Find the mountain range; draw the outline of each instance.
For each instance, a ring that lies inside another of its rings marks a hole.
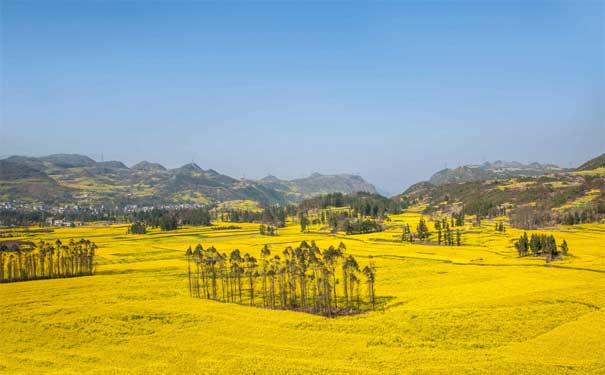
[[[13,156],[0,160],[0,200],[30,203],[55,204],[75,203],[85,205],[106,204],[125,205],[129,204],[150,205],[193,203],[204,204],[232,200],[252,200],[266,204],[281,204],[295,202],[314,195],[336,192],[349,193],[360,191],[376,193],[376,188],[359,176],[347,174],[323,175],[316,173],[304,178],[285,180],[270,175],[258,180],[233,178],[211,169],[203,169],[194,162],[169,170],[160,164],[144,161],[130,167],[119,161],[96,161],[86,156],[74,154],[56,154],[42,157]]]
[[[605,206],[605,153],[588,161],[574,169],[565,169],[552,165],[543,165],[535,163],[525,165],[517,162],[497,162],[442,170],[433,175],[430,180],[416,183],[393,199],[425,205],[424,212],[455,212],[463,207],[466,213],[484,216],[492,215],[498,216],[513,212],[511,218],[523,222],[524,227],[552,224],[561,219],[562,215],[571,214],[577,215],[603,211]]]
[[[501,160],[492,163],[488,162],[478,165],[467,165],[458,167],[454,169],[444,169],[435,173],[428,181],[434,185],[440,185],[450,183],[458,183],[475,181],[501,179],[505,179],[513,177],[536,176],[552,173],[564,172],[566,170],[553,164],[540,164],[538,163],[524,164],[517,162],[506,162]]]
[[[56,154],[43,157],[13,156],[0,160],[0,202],[57,205],[71,203],[86,205],[129,205],[208,204],[233,200],[252,200],[264,204],[279,204],[294,203],[315,195],[338,192],[349,193],[360,191],[377,193],[377,189],[360,176],[348,174],[325,175],[314,173],[307,177],[290,180],[285,180],[269,175],[261,179],[237,179],[210,169],[203,169],[194,162],[170,170],[157,163],[142,161],[130,167],[119,161],[96,161],[84,155],[70,154]],[[430,187],[440,187],[440,191],[450,190],[461,184],[485,181],[505,181],[509,179],[547,176],[551,179],[576,171],[585,171],[605,167],[605,153],[588,161],[576,169],[565,169],[552,164],[508,162],[502,161],[488,162],[478,165],[469,165],[438,171],[428,181],[415,184],[405,191],[403,196],[416,197],[421,192],[434,194],[436,190]]]

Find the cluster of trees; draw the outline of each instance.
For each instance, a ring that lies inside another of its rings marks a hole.
[[[593,204],[586,207],[576,209],[569,211],[560,217],[559,222],[563,224],[569,225],[573,225],[577,224],[597,222],[602,220],[605,216],[605,201],[598,201]]]
[[[458,228],[455,232],[451,229],[450,224],[455,224],[457,223],[456,219],[452,218],[451,223],[447,218],[443,218],[434,222],[435,228],[435,235],[434,239],[438,245],[455,246],[461,246],[462,240],[462,233]],[[421,218],[416,228],[416,232],[411,231],[409,224],[405,224],[403,227],[402,241],[413,243],[415,240],[424,241],[430,241],[432,234],[428,227],[427,222]]]
[[[0,244],[0,282],[10,282],[54,278],[60,278],[92,275],[94,271],[94,258],[97,247],[93,242],[83,239],[77,241],[71,240],[65,245],[59,240],[52,242],[40,241],[37,245],[31,242],[13,241],[6,241]]]
[[[310,219],[306,213],[302,213],[302,215],[306,215],[308,219],[307,223],[316,224],[327,224],[334,233],[340,230],[346,230],[346,223],[352,219],[356,218],[351,209],[344,210],[340,210],[336,211],[327,209],[328,210],[323,210]]]
[[[406,223],[403,227],[402,241],[407,242],[413,243],[415,235],[414,234],[411,230],[409,224]]]
[[[215,213],[215,218],[220,219],[225,222],[248,223],[259,223],[270,224],[279,228],[285,227],[288,216],[294,215],[296,212],[294,206],[287,206],[283,207],[279,206],[268,206],[259,211],[230,209],[221,211]]]
[[[335,211],[331,210],[322,210],[311,216],[305,211],[298,212],[298,220],[301,228],[301,232],[305,232],[310,224],[327,224],[334,233],[340,230],[345,231],[347,235],[377,232],[384,230],[382,224],[376,219],[358,214],[356,215],[352,209]]]
[[[277,236],[277,227],[271,225],[267,225],[261,224],[259,228],[259,233],[262,235],[273,236]]]
[[[459,229],[456,230],[455,235],[451,228],[455,226],[459,226],[464,225],[464,213],[463,211],[455,216],[453,215],[449,222],[445,217],[440,220],[436,220],[434,224],[437,235],[437,242],[440,246],[442,244],[448,246],[461,246],[461,239],[462,235]]]
[[[347,235],[358,234],[370,233],[383,231],[383,227],[378,221],[371,219],[367,219],[361,218],[363,219],[348,220],[345,225],[345,231]]]
[[[140,222],[134,222],[136,223],[132,223],[128,229],[128,234],[147,234],[146,225]]]
[[[495,230],[498,232],[505,232],[506,230],[504,224],[504,222],[500,221],[502,222],[496,222],[495,226]]]
[[[427,225],[425,219],[421,218],[417,226],[417,238],[422,241],[423,240],[428,240],[430,233]]]
[[[532,234],[530,238],[525,231],[524,234],[516,241],[514,245],[518,252],[519,256],[528,256],[530,253],[534,256],[545,255],[549,261],[555,259],[559,256],[559,249],[555,238],[553,235],[539,234]],[[566,240],[563,240],[560,246],[560,253],[566,256],[569,250]]]
[[[133,213],[131,221],[153,227],[158,227],[164,231],[177,230],[179,225],[203,226],[207,226],[211,225],[211,218],[209,210],[204,207],[202,208],[191,208],[174,210],[160,209],[155,209],[148,211],[137,212]]]
[[[266,245],[260,250],[259,259],[247,253],[243,254],[237,249],[228,253],[220,253],[214,246],[204,249],[200,243],[193,250],[190,246],[186,251],[190,295],[195,297],[262,307],[298,310],[329,316],[348,314],[368,308],[374,309],[376,304],[375,291],[376,270],[372,261],[362,269],[355,258],[346,252],[346,246],[341,242],[338,247],[331,246],[323,251],[312,241],[310,244],[303,240],[298,247],[287,247],[280,253],[272,253],[271,249]],[[367,285],[367,292],[365,301],[360,290],[362,281]]]
[[[457,226],[464,226],[465,220],[465,209],[463,208],[460,212],[456,213],[452,213],[451,218],[451,225],[452,227]]]
[[[401,200],[387,198],[380,195],[364,192],[357,192],[350,194],[334,193],[322,195],[306,199],[301,202],[298,207],[299,211],[319,210],[331,207],[350,207],[353,212],[353,216],[359,216],[379,218],[383,218],[386,213],[395,214],[400,213],[404,205]]]
[[[461,234],[460,230],[456,230],[454,239],[454,232],[450,229],[448,228],[442,233],[440,229],[437,233],[437,241],[439,245],[444,244],[442,245],[451,246],[461,246]]]

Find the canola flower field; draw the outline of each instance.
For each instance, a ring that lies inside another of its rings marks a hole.
[[[258,224],[237,224],[241,229],[219,229],[208,227],[185,227],[173,232],[150,231],[147,235],[127,235],[127,225],[57,228],[51,233],[38,233],[23,238],[31,241],[86,238],[98,244],[96,275],[83,277],[0,284],[0,373],[17,374],[395,374],[605,374],[605,224],[594,224],[541,230],[569,243],[570,255],[561,260],[546,264],[544,258],[518,257],[512,243],[523,232],[508,228],[505,233],[496,232],[492,221],[484,220],[480,228],[467,225],[463,231],[463,246],[455,247],[401,243],[401,226],[407,222],[414,228],[422,215],[412,212],[391,217],[387,231],[362,235],[332,234],[312,226],[309,233],[301,233],[297,223],[291,223],[274,237],[259,235]],[[236,249],[256,255],[265,243],[278,252],[303,240],[315,240],[320,249],[344,241],[348,252],[363,260],[372,255],[377,267],[376,295],[389,301],[378,311],[332,319],[299,312],[264,309],[189,297],[185,249],[191,245],[215,246],[221,253]]]

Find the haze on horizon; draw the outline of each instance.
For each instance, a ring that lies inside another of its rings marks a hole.
[[[397,193],[444,167],[498,160],[551,163],[565,167],[576,166],[605,150],[605,2],[564,2],[332,3],[265,3],[227,4],[182,2],[150,3],[100,2],[72,3],[28,3],[1,1],[0,156],[75,153],[133,164],[144,159],[172,167],[194,161],[202,167],[237,177],[258,178],[270,174],[289,179],[315,173],[356,173],[390,193]]]

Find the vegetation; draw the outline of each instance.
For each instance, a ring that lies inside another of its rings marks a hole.
[[[258,259],[248,253],[242,254],[239,249],[222,254],[213,247],[205,249],[199,244],[192,250],[190,246],[185,253],[188,263],[189,292],[191,296],[253,306],[298,310],[328,316],[350,314],[361,310],[366,305],[375,308],[375,268],[371,264],[361,270],[354,256],[346,254],[346,246],[341,242],[337,249],[333,246],[321,251],[314,242],[308,243],[304,241],[294,248],[288,247],[278,254],[273,254],[267,244],[262,248]],[[366,279],[368,299],[364,302],[360,292],[362,274]],[[337,285],[342,285],[342,294],[339,294]]]
[[[560,253],[559,251],[555,237],[553,235],[539,234],[532,234],[529,239],[526,232],[524,232],[522,236],[515,242],[515,248],[517,249],[519,256],[525,256],[529,255],[538,256],[543,255],[550,261],[558,258],[560,254],[567,255],[569,249],[566,240],[563,240],[560,246]]]
[[[351,220],[346,222],[345,227],[345,231],[347,235],[357,234],[361,234],[379,232],[383,231],[383,227],[380,223],[375,220],[371,219],[357,219]]]
[[[92,275],[94,271],[94,262],[96,246],[93,242],[83,239],[77,241],[71,240],[64,245],[58,238],[55,242],[39,241],[36,245],[32,242],[18,241],[8,241],[0,242],[0,282],[4,283],[9,282],[24,281],[42,279],[61,278]]]
[[[275,227],[271,225],[267,225],[261,224],[259,228],[259,233],[262,235],[272,236],[276,236],[277,234],[277,227]]]
[[[279,228],[284,227],[288,216],[294,214],[294,208],[291,206],[282,207],[278,206],[270,206],[259,210],[236,209],[216,210],[214,216],[215,218],[225,222],[248,223],[261,223],[274,226]]]
[[[430,232],[427,222],[424,218],[420,218],[416,227],[416,232],[412,232],[408,223],[403,225],[403,233],[401,237],[401,241],[412,243],[416,241],[421,241],[425,243],[430,243],[432,241],[438,245],[453,246],[462,246],[462,232],[458,229],[452,230],[453,227],[464,221],[464,214],[452,215],[451,221],[444,217],[441,218],[434,221],[434,232]]]
[[[130,226],[128,230],[128,234],[145,234],[147,233],[146,226],[145,224],[139,222],[135,222]]]
[[[319,210],[331,207],[346,207],[352,209],[352,216],[361,216],[379,218],[383,218],[386,213],[397,214],[401,212],[402,204],[397,200],[389,199],[377,194],[362,192],[358,192],[351,194],[336,193],[323,195],[303,200],[298,206],[299,211],[307,212],[312,209]]]
[[[334,192],[351,193],[358,191],[376,192],[374,187],[359,176],[349,175],[325,175],[313,174],[307,177],[290,181],[280,180],[274,177],[257,180],[242,180],[225,175],[211,169],[204,169],[192,162],[175,169],[167,169],[158,164],[144,161],[130,168],[118,161],[98,162],[86,156],[59,154],[41,157],[14,156],[0,160],[0,183],[3,187],[0,194],[3,201],[30,201],[42,205],[62,206],[74,203],[79,206],[97,206],[101,205],[119,207],[126,205],[146,206],[191,204],[210,205],[220,202],[250,200],[265,205],[284,205],[298,202],[307,197]]]
[[[435,185],[427,182],[414,185],[404,192],[398,199],[425,205],[423,212],[427,214],[444,214],[460,212],[458,207],[463,206],[462,214],[473,215],[478,219],[508,216],[512,227],[524,229],[534,229],[559,224],[590,223],[599,222],[605,219],[605,174],[595,169],[594,173],[563,171],[559,171],[555,174],[519,177],[511,177],[506,179],[448,182]]]
[[[175,210],[161,209],[155,209],[148,211],[136,212],[132,214],[133,221],[141,223],[153,227],[159,227],[164,231],[168,231],[177,229],[179,225],[206,226],[211,225],[211,218],[209,210],[206,208],[198,208],[190,209],[179,209]]]

